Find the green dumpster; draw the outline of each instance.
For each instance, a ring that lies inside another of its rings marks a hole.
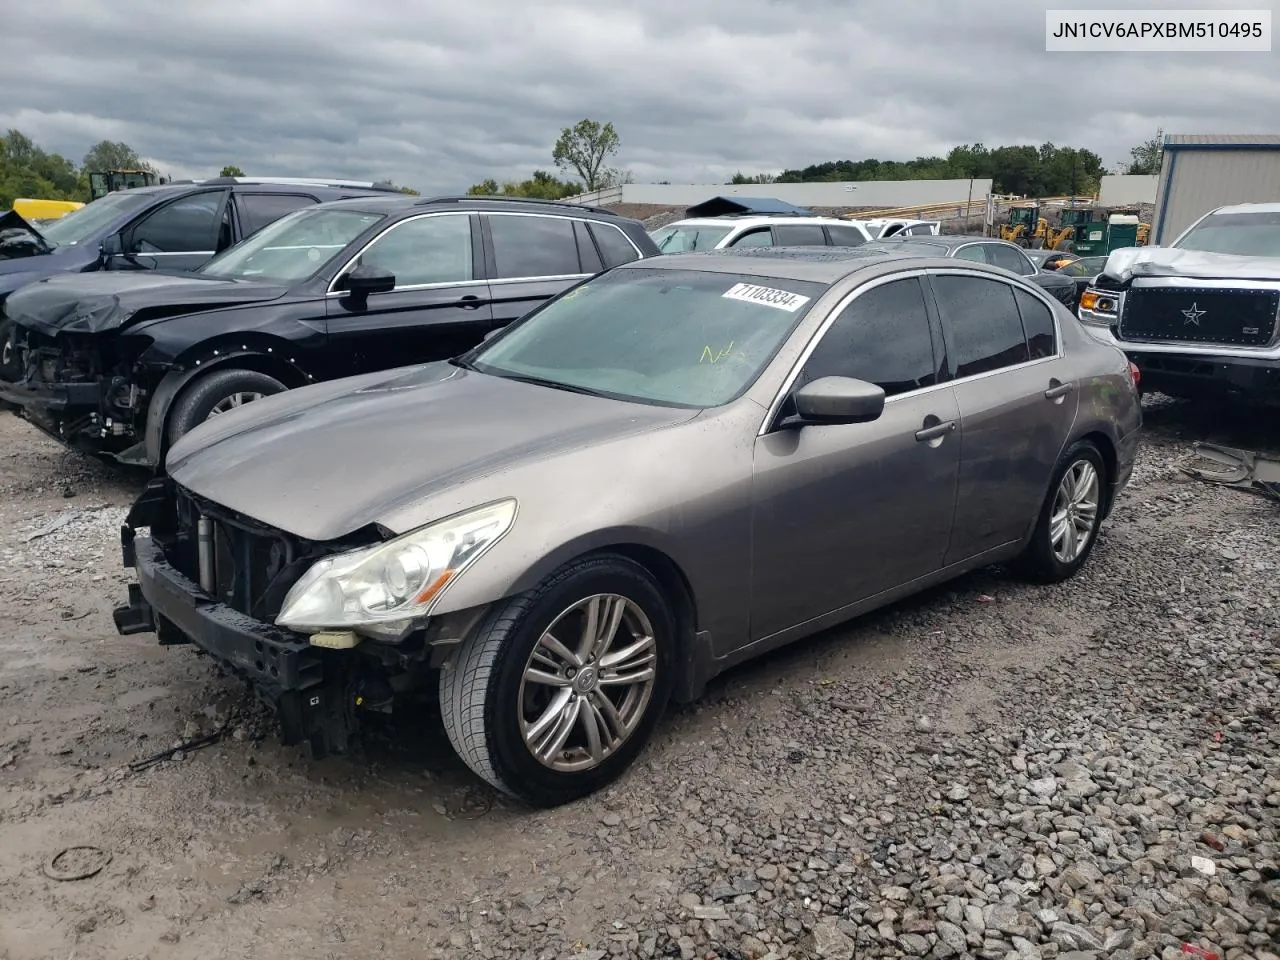
[[[1108,250],[1107,244],[1108,226],[1106,222],[1093,221],[1077,226],[1076,231],[1076,237],[1073,247],[1073,252],[1080,257],[1099,256],[1106,254]]]

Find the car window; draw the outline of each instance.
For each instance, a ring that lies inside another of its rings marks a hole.
[[[585,222],[579,221],[573,221],[573,229],[582,271],[588,273],[598,273],[603,270],[604,266],[599,253]]]
[[[745,233],[733,240],[728,246],[733,247],[744,247],[767,246],[773,245],[773,240],[769,228],[764,228]]]
[[[206,276],[233,279],[258,279],[289,283],[313,276],[341,254],[350,244],[384,218],[382,214],[327,208],[316,204],[273,221],[248,238],[210,259],[197,271]]]
[[[684,225],[674,224],[652,231],[650,235],[661,253],[667,254],[700,251],[715,249],[720,242],[731,233],[731,227],[717,227],[705,225]],[[603,250],[605,229],[593,230]],[[636,259],[635,250],[631,250],[632,259]]]
[[[461,282],[475,279],[470,218],[464,214],[446,214],[401,221],[385,230],[360,257],[360,265],[385,269],[394,274],[397,288],[425,284]]]
[[[1029,259],[1018,250],[1012,247],[999,244],[984,244],[989,262],[993,265],[1024,276],[1034,274],[1036,269]]]
[[[905,232],[912,235],[932,235],[933,231],[931,225],[927,224],[917,224],[908,228]]]
[[[813,224],[780,224],[773,227],[775,243],[781,246],[826,246],[826,241],[822,226]]]
[[[915,277],[893,281],[873,288],[854,299],[833,322],[805,364],[803,372],[806,381],[826,376],[844,376],[879,384],[889,396],[938,383],[940,367],[935,358],[927,310],[920,280]]]
[[[860,246],[868,241],[857,228],[850,226],[830,226],[826,227],[832,245],[852,247]]]
[[[891,224],[884,228],[880,238],[888,238],[900,234],[903,229],[903,224]]]
[[[562,217],[502,214],[486,214],[491,232],[495,263],[495,279],[507,279],[577,275],[583,272],[579,259],[572,220]]]
[[[1024,336],[1028,346],[1030,359],[1038,359],[1055,355],[1057,351],[1055,326],[1052,312],[1048,306],[1030,293],[1015,288],[1015,297],[1022,320]]]
[[[984,263],[989,263],[985,250],[987,245],[981,244],[972,244],[957,248],[954,254],[954,258]]]
[[[604,273],[547,302],[479,347],[467,358],[481,374],[519,378],[572,390],[660,404],[699,408],[727,404],[752,384],[827,286],[818,283],[703,271],[679,271],[635,266]]]
[[[238,193],[233,196],[239,215],[242,237],[246,237],[268,224],[291,212],[316,203],[315,198],[299,194]]]
[[[39,230],[46,240],[56,245],[72,246],[86,240],[118,219],[142,208],[154,201],[154,195],[145,193],[134,193],[123,191],[106,195],[54,221]]]
[[[144,218],[129,230],[126,248],[131,252],[144,254],[163,253],[213,253],[216,249],[224,193],[218,191],[200,193],[181,198],[160,208]]]
[[[636,248],[617,226],[601,223],[590,224],[590,232],[594,237],[604,258],[605,266],[613,267],[641,258]],[[584,262],[583,269],[587,272],[591,272]]]
[[[958,377],[977,375],[1027,361],[1030,353],[1023,332],[1022,322],[1011,285],[994,279],[940,274],[932,280],[939,307],[950,330]]]

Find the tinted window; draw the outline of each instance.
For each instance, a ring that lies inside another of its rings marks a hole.
[[[434,283],[462,282],[475,279],[470,218],[466,215],[438,215],[400,222],[387,229],[360,257],[360,265],[387,269],[395,275],[397,287]]]
[[[790,225],[777,225],[773,229],[776,244],[783,246],[810,246],[814,245],[825,246],[826,240],[821,226],[810,224],[805,225],[797,224]]]
[[[1011,247],[996,244],[985,245],[989,262],[993,265],[1011,271],[1020,275],[1029,275],[1035,272],[1035,269],[1021,252]]]
[[[982,278],[944,275],[932,278],[939,306],[950,329],[958,377],[975,375],[1026,361],[1029,355],[1012,287],[999,281]]]
[[[236,194],[235,199],[239,214],[242,236],[248,236],[262,227],[293,211],[315,203],[315,199],[306,195],[284,194]]]
[[[611,225],[597,223],[591,225],[591,232],[595,239],[604,258],[606,267],[612,267],[641,258],[635,247],[619,229]]]
[[[1015,290],[1015,296],[1021,317],[1026,341],[1028,345],[1031,359],[1036,359],[1056,355],[1056,339],[1053,315],[1049,307],[1032,295],[1022,290]]]
[[[757,230],[743,234],[731,242],[728,246],[735,247],[739,247],[768,246],[773,245],[772,235],[769,229],[765,229]]]
[[[600,256],[585,223],[580,221],[573,221],[573,227],[580,261],[583,272],[592,273],[600,273],[604,268]]]
[[[583,272],[579,262],[572,220],[558,217],[489,214],[488,219],[492,235],[496,270],[495,278],[518,278],[574,275]]]
[[[128,243],[131,252],[145,253],[212,252],[216,249],[219,217],[222,207],[223,193],[219,191],[192,195],[170,203],[146,217],[131,230]]]
[[[918,224],[908,228],[905,232],[912,235],[932,235],[933,231],[931,225],[927,224]]]
[[[989,262],[984,251],[986,245],[980,244],[974,244],[958,248],[954,254],[955,258],[985,263]]]
[[[827,226],[827,230],[832,245],[854,247],[864,244],[866,240],[860,231],[853,227],[839,226]]]
[[[803,368],[806,381],[825,376],[845,376],[879,384],[889,396],[938,383],[938,366],[935,359],[923,292],[919,279],[911,278],[891,282],[871,289],[851,302],[834,321]]]

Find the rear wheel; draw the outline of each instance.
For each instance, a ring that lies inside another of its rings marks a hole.
[[[464,762],[493,787],[535,806],[548,807],[566,803],[595,791],[620,775],[643,749],[665,707],[672,684],[675,619],[655,580],[643,567],[619,555],[601,555],[570,564],[529,593],[513,598],[495,609],[442,670],[440,681],[441,710],[449,739]]]
[[[1097,447],[1087,441],[1080,441],[1070,447],[1060,459],[1030,542],[1014,564],[1015,571],[1034,582],[1053,583],[1068,579],[1082,567],[1092,552],[1105,510],[1108,481],[1105,463]]]
[[[15,325],[12,320],[5,319],[0,321],[0,379],[11,382],[21,380],[22,371],[18,362],[17,351],[14,339],[16,334]]]
[[[272,377],[256,371],[239,369],[229,369],[214,372],[195,379],[180,395],[169,418],[168,435],[171,444],[202,422],[258,399],[286,391],[286,385]]]

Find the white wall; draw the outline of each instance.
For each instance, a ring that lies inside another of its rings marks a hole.
[[[1108,175],[1101,178],[1098,202],[1100,206],[1123,206],[1139,204],[1155,204],[1159,175]]]
[[[964,203],[971,195],[976,201],[984,198],[992,189],[992,179],[956,179],[952,180],[921,180],[728,185],[724,184],[687,185],[683,184],[630,184],[571,199],[576,202],[600,204],[628,203],[679,206],[690,206],[720,196],[735,196],[777,199],[805,207],[856,207],[860,206],[899,207],[951,202]]]

